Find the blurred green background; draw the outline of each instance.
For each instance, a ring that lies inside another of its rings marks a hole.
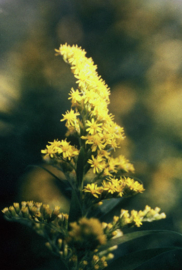
[[[60,122],[63,113],[70,108],[68,94],[75,81],[68,67],[60,57],[54,57],[54,49],[59,47],[60,43],[77,44],[83,47],[98,66],[98,72],[111,88],[110,104],[109,109],[115,116],[116,122],[125,128],[126,138],[117,154],[124,154],[134,165],[136,170],[135,177],[141,179],[146,190],[143,194],[122,202],[125,208],[140,210],[147,204],[153,207],[157,206],[167,213],[167,219],[149,224],[144,225],[142,229],[166,229],[182,232],[182,124],[182,2],[178,0],[93,0],[89,1],[79,0],[33,0],[29,1],[17,0],[0,0],[0,140],[0,174],[1,178],[0,195],[0,205],[1,209],[19,200],[32,200],[43,201],[52,205],[57,204],[61,201],[62,208],[66,210],[68,202],[62,195],[57,185],[50,175],[37,166],[42,165],[40,150],[45,148],[47,141],[64,138],[65,129],[64,123]],[[59,261],[48,255],[46,248],[41,248],[44,243],[39,243],[40,237],[33,234],[28,229],[17,224],[6,222],[1,214],[1,239],[2,270],[9,269],[59,269]]]

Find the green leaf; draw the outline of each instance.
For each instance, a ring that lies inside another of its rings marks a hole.
[[[126,234],[117,238],[115,238],[111,240],[105,245],[101,248],[101,250],[109,248],[113,246],[122,244],[126,242],[146,236],[158,234],[165,234],[165,233],[174,235],[181,238],[182,241],[182,234],[181,234],[177,232],[165,230],[147,230],[145,231],[139,231]]]
[[[77,181],[78,187],[81,187],[82,186],[83,176],[84,166],[85,152],[83,147],[81,147],[77,162],[77,168],[76,172],[77,176]]]
[[[59,183],[59,188],[60,186],[61,190],[66,197],[70,199],[71,197],[71,191],[72,187],[70,183],[68,183],[70,182],[64,179],[62,179],[58,177],[53,173],[49,170],[43,166],[39,165],[28,165],[27,168],[29,167],[32,168],[30,167],[35,168],[40,168],[44,170],[57,180],[60,181],[56,183]],[[52,166],[54,167],[58,169],[56,166]]]
[[[69,216],[69,223],[71,222],[78,221],[79,218],[82,217],[82,211],[81,204],[80,202],[78,192],[77,194],[76,190],[72,189],[72,195],[70,207]]]
[[[157,256],[168,251],[174,250],[176,248],[172,247],[167,247],[165,248],[158,248],[143,250],[131,253],[121,257],[116,260],[112,263],[110,264],[110,268],[114,269],[129,270],[133,270],[137,268],[137,269],[141,269],[137,267],[141,266],[143,263],[147,262]],[[152,268],[155,269],[157,268]],[[147,267],[146,269],[148,269]]]
[[[122,198],[112,198],[108,200],[103,200],[103,204],[98,208],[101,210],[101,215],[100,213],[101,217],[98,219],[103,220],[104,220],[104,217],[119,204],[120,204],[120,202],[124,199]]]
[[[182,268],[182,257],[181,259],[182,249],[180,248],[175,248],[168,251],[162,253],[156,256],[145,262],[144,262],[139,266],[133,269],[134,270],[156,270],[164,270],[162,269],[169,270],[181,270]],[[121,270],[123,270],[122,267]]]

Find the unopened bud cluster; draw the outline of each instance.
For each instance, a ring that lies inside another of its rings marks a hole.
[[[68,225],[68,215],[66,214],[60,213],[60,209],[57,205],[52,211],[49,206],[49,205],[31,201],[26,202],[24,201],[20,203],[22,204],[16,203],[15,202],[12,206],[4,208],[2,211],[5,215],[6,218],[11,220],[18,221],[25,221],[31,225],[32,225],[35,230],[39,233],[43,235],[44,235],[44,231],[48,228],[48,224],[52,226],[50,227],[56,231],[64,233],[67,229]]]

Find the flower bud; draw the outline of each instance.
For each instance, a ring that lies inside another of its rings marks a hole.
[[[11,212],[12,217],[16,217],[17,215],[15,210],[13,206],[10,206],[9,208],[10,214]]]
[[[29,212],[28,207],[22,207],[21,210],[23,217],[28,218],[29,216]]]
[[[50,251],[53,251],[51,244],[48,242],[46,242],[45,245]]]
[[[20,206],[19,203],[13,203],[13,205],[17,214],[19,214],[20,210]]]
[[[22,207],[26,207],[27,203],[28,202],[22,201],[21,204]]]
[[[5,207],[2,211],[4,213],[6,217],[10,218],[11,216],[11,214],[8,208],[9,207]]]
[[[63,244],[63,240],[62,239],[58,239],[58,248],[61,249]]]

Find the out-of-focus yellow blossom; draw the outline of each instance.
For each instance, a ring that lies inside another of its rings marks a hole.
[[[139,183],[140,182],[134,180],[134,179],[128,177],[124,179],[125,184],[129,189],[135,191],[133,192],[137,192],[140,193],[144,191],[143,185]],[[123,181],[122,179],[121,181]]]
[[[78,249],[86,249],[92,250],[96,248],[101,245],[106,243],[106,237],[103,232],[102,225],[99,221],[98,219],[92,218],[88,219],[84,217],[77,222],[70,223],[71,229],[69,232],[68,243],[69,243]]]
[[[129,163],[129,162],[123,155],[119,155],[116,159],[117,163],[117,168],[126,172],[129,172],[134,173],[135,170],[133,164]]]

